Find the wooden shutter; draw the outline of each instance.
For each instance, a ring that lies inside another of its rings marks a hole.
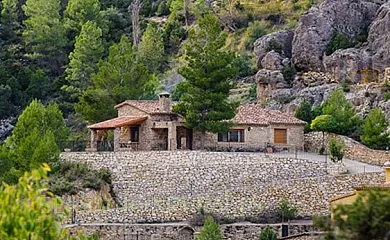
[[[277,144],[287,144],[287,129],[274,129],[274,143]]]

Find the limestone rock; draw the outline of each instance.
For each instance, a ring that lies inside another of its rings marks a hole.
[[[266,35],[256,40],[254,44],[254,53],[258,60],[258,67],[260,67],[260,64],[265,56],[269,50],[269,43],[271,40],[275,40],[281,46],[282,50],[282,54],[286,57],[291,58],[292,54],[291,52],[292,50],[292,42],[294,34],[294,32],[290,30],[283,30],[278,32],[277,32]]]
[[[271,51],[266,54],[262,60],[261,63],[262,68],[269,70],[282,70],[283,68],[282,62],[283,60],[282,56],[278,53],[274,51]]]
[[[5,140],[11,133],[14,126],[11,124],[13,120],[13,118],[8,119],[0,120],[0,142]]]
[[[284,88],[288,86],[287,85],[281,72],[282,71],[276,71],[264,69],[261,69],[256,75],[256,82],[262,84],[266,84],[270,85],[272,89]]]
[[[325,71],[330,78],[334,79],[339,82],[345,81],[351,83],[357,83],[361,81],[361,75],[358,70],[365,69],[371,69],[371,57],[369,53],[364,49],[360,49],[350,48],[351,49],[338,50],[331,55],[324,57],[324,61]]]
[[[322,4],[317,7],[313,7],[305,14],[301,17],[294,35],[292,50],[293,63],[297,66],[305,70],[319,71],[324,69],[322,61],[326,48],[330,41],[334,30],[336,30],[346,35],[351,39],[360,33],[370,25],[374,18],[379,5],[375,3],[361,0],[325,0]]]
[[[372,68],[381,71],[390,66],[390,1],[382,5],[378,11],[376,17],[374,21],[370,27],[368,40],[369,44],[368,49],[373,53],[372,60]]]

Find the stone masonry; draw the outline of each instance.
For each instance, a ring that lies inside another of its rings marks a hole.
[[[367,147],[354,140],[344,136],[341,136],[329,133],[325,133],[325,138],[324,145],[328,146],[331,139],[336,138],[344,142],[344,149],[345,157],[349,159],[366,163],[374,165],[382,166],[388,161],[390,161],[390,151],[384,151],[374,150]],[[323,137],[321,132],[313,132],[305,135],[305,150],[311,152],[317,152],[322,145],[322,139]]]
[[[68,226],[70,232],[74,234],[78,231],[83,231],[89,235],[95,233],[99,235],[101,240],[133,239],[164,240],[193,240],[194,238],[201,229],[201,227],[196,227],[192,226],[187,223],[167,223],[165,224],[90,224],[72,225]],[[238,223],[232,224],[221,225],[221,230],[223,234],[223,239],[240,240],[256,240],[262,230],[267,226],[271,227],[276,232],[281,236],[281,230],[282,224],[259,224]],[[291,237],[287,239],[303,240],[314,239],[314,236],[310,236],[310,232],[314,232],[315,228],[309,223],[305,224],[295,223],[289,223],[289,235],[293,235],[299,233],[308,233],[308,236],[303,236]]]
[[[156,222],[177,221],[187,220],[202,207],[208,212],[213,212],[229,218],[239,218],[257,216],[265,211],[275,209],[281,198],[287,198],[298,208],[300,216],[310,216],[318,214],[329,214],[329,200],[339,195],[351,192],[354,188],[364,184],[381,183],[385,180],[382,173],[333,176],[325,173],[323,164],[307,161],[291,159],[280,159],[258,154],[217,153],[207,152],[181,151],[167,152],[128,152],[106,153],[62,153],[62,159],[73,161],[84,161],[93,168],[109,168],[113,173],[114,180],[113,188],[118,200],[124,207],[110,210],[79,214],[79,222],[89,223],[95,222],[130,223],[146,221]]]

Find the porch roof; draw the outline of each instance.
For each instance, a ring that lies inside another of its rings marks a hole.
[[[114,129],[118,127],[128,126],[143,122],[144,121],[147,119],[147,116],[139,117],[133,117],[126,116],[122,117],[119,117],[102,122],[98,123],[88,126],[89,129],[93,129],[97,130],[104,129]]]

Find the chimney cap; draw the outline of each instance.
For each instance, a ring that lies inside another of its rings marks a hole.
[[[166,91],[162,92],[158,95],[161,97],[167,96],[168,98],[170,95],[170,93]]]
[[[390,168],[390,161],[388,161],[384,164],[384,168]]]

